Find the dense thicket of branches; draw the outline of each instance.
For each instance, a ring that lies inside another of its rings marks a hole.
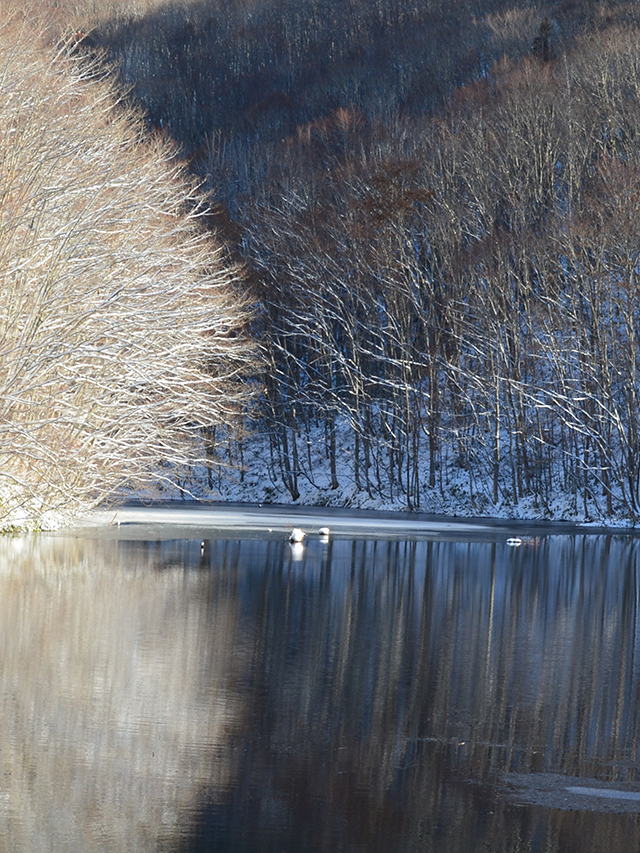
[[[323,441],[333,489],[347,475],[364,495],[428,507],[430,496],[456,493],[476,510],[534,500],[540,512],[551,511],[555,495],[571,496],[576,511],[640,514],[640,449],[637,369],[638,310],[636,200],[639,187],[640,19],[636,4],[622,1],[544,4],[513,0],[443,2],[284,0],[221,3],[215,0],[112,2],[99,9],[91,0],[58,3],[59,23],[86,28],[77,37],[81,51],[105,51],[154,125],[169,129],[220,202],[216,220],[251,273],[260,310],[254,328],[268,358],[259,430],[271,440],[272,474],[297,498],[302,477],[315,480],[310,447]]]
[[[201,431],[232,420],[245,393],[239,382],[251,351],[240,333],[246,321],[234,271],[223,259],[218,244],[198,225],[204,209],[167,141],[143,138],[141,119],[119,103],[111,84],[64,50],[53,53],[18,16],[0,31],[0,521],[21,505],[31,512],[63,506],[68,508],[105,498],[126,485],[172,480],[181,468],[208,459]]]
[[[99,9],[93,0],[65,0],[74,9],[77,23],[90,31],[85,46],[106,51],[154,126],[168,127],[202,173],[209,173],[217,199],[231,204],[236,215],[242,214],[235,204],[239,196],[252,195],[267,179],[271,165],[286,169],[281,143],[301,126],[330,115],[336,109],[354,107],[368,120],[386,124],[401,116],[422,117],[440,107],[455,87],[483,75],[493,63],[507,56],[515,60],[533,52],[544,59],[560,53],[584,28],[594,31],[636,18],[635,5],[618,0],[550,3],[532,0],[426,0],[418,4],[397,0],[188,0],[177,2],[111,0]]]
[[[269,390],[272,432],[289,461],[285,474],[296,465],[292,446],[321,412],[330,446],[336,417],[348,420],[353,430],[353,472],[360,488],[419,506],[428,489],[462,488],[480,506],[535,496],[544,511],[560,491],[573,496],[577,510],[619,509],[636,516],[640,507],[640,412],[638,406],[639,241],[636,216],[639,182],[640,31],[615,28],[606,34],[581,39],[560,63],[546,64],[537,58],[496,66],[480,81],[462,88],[448,109],[426,125],[407,124],[385,129],[365,151],[353,143],[359,116],[345,112],[299,136],[294,145],[300,171],[271,188],[251,207],[251,254],[260,261],[267,298],[273,365]],[[328,182],[323,170],[334,159]]]
[[[483,15],[483,0],[430,0],[417,6],[398,0],[378,0],[374,3],[349,0],[264,0],[251,3],[208,0],[195,4],[168,4],[143,15],[124,15],[103,23],[91,33],[92,44],[107,47],[111,57],[119,63],[122,75],[147,110],[153,123],[168,123],[177,139],[192,148],[205,144],[212,132],[228,144],[247,136],[261,147],[295,131],[296,126],[352,102],[369,115],[393,115],[401,107],[418,103],[421,110],[440,101],[443,93],[501,54],[503,45]],[[505,3],[493,3],[494,11],[505,7]]]

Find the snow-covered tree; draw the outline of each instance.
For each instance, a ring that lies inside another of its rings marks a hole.
[[[204,207],[168,141],[147,136],[142,119],[123,103],[106,75],[63,48],[54,49],[18,16],[0,28],[0,522],[19,506],[31,513],[58,507],[77,508],[113,495],[131,485],[152,483],[207,458],[201,437],[203,429],[232,422],[245,395],[241,379],[253,356],[243,331],[246,320],[240,275],[225,259],[223,247],[202,226]]]

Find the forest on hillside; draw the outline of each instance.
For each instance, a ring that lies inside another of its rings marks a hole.
[[[262,498],[391,505],[430,509],[454,506],[462,512],[637,518],[640,514],[639,231],[635,221],[640,187],[640,13],[636,3],[509,0],[295,0],[186,0],[182,2],[62,0],[54,6],[51,29],[77,60],[106,62],[132,104],[143,106],[148,129],[172,139],[213,203],[205,224],[225,246],[225,263],[242,266],[252,302],[251,335],[264,357],[242,431],[209,425],[207,434],[250,479],[249,447],[263,447]]]

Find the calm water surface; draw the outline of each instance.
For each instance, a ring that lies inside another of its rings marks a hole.
[[[120,853],[341,853],[524,853],[640,851],[640,814],[558,809],[559,801],[536,806],[506,794],[511,774],[555,774],[640,790],[640,541],[626,536],[551,536],[516,549],[503,542],[309,541],[298,551],[282,540],[210,540],[201,554],[200,541],[136,542],[44,537],[0,539],[0,851],[10,853]]]

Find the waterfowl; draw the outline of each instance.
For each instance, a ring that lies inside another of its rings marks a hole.
[[[293,528],[290,534],[289,539],[289,543],[302,543],[305,536],[305,534],[303,530],[299,528]]]

